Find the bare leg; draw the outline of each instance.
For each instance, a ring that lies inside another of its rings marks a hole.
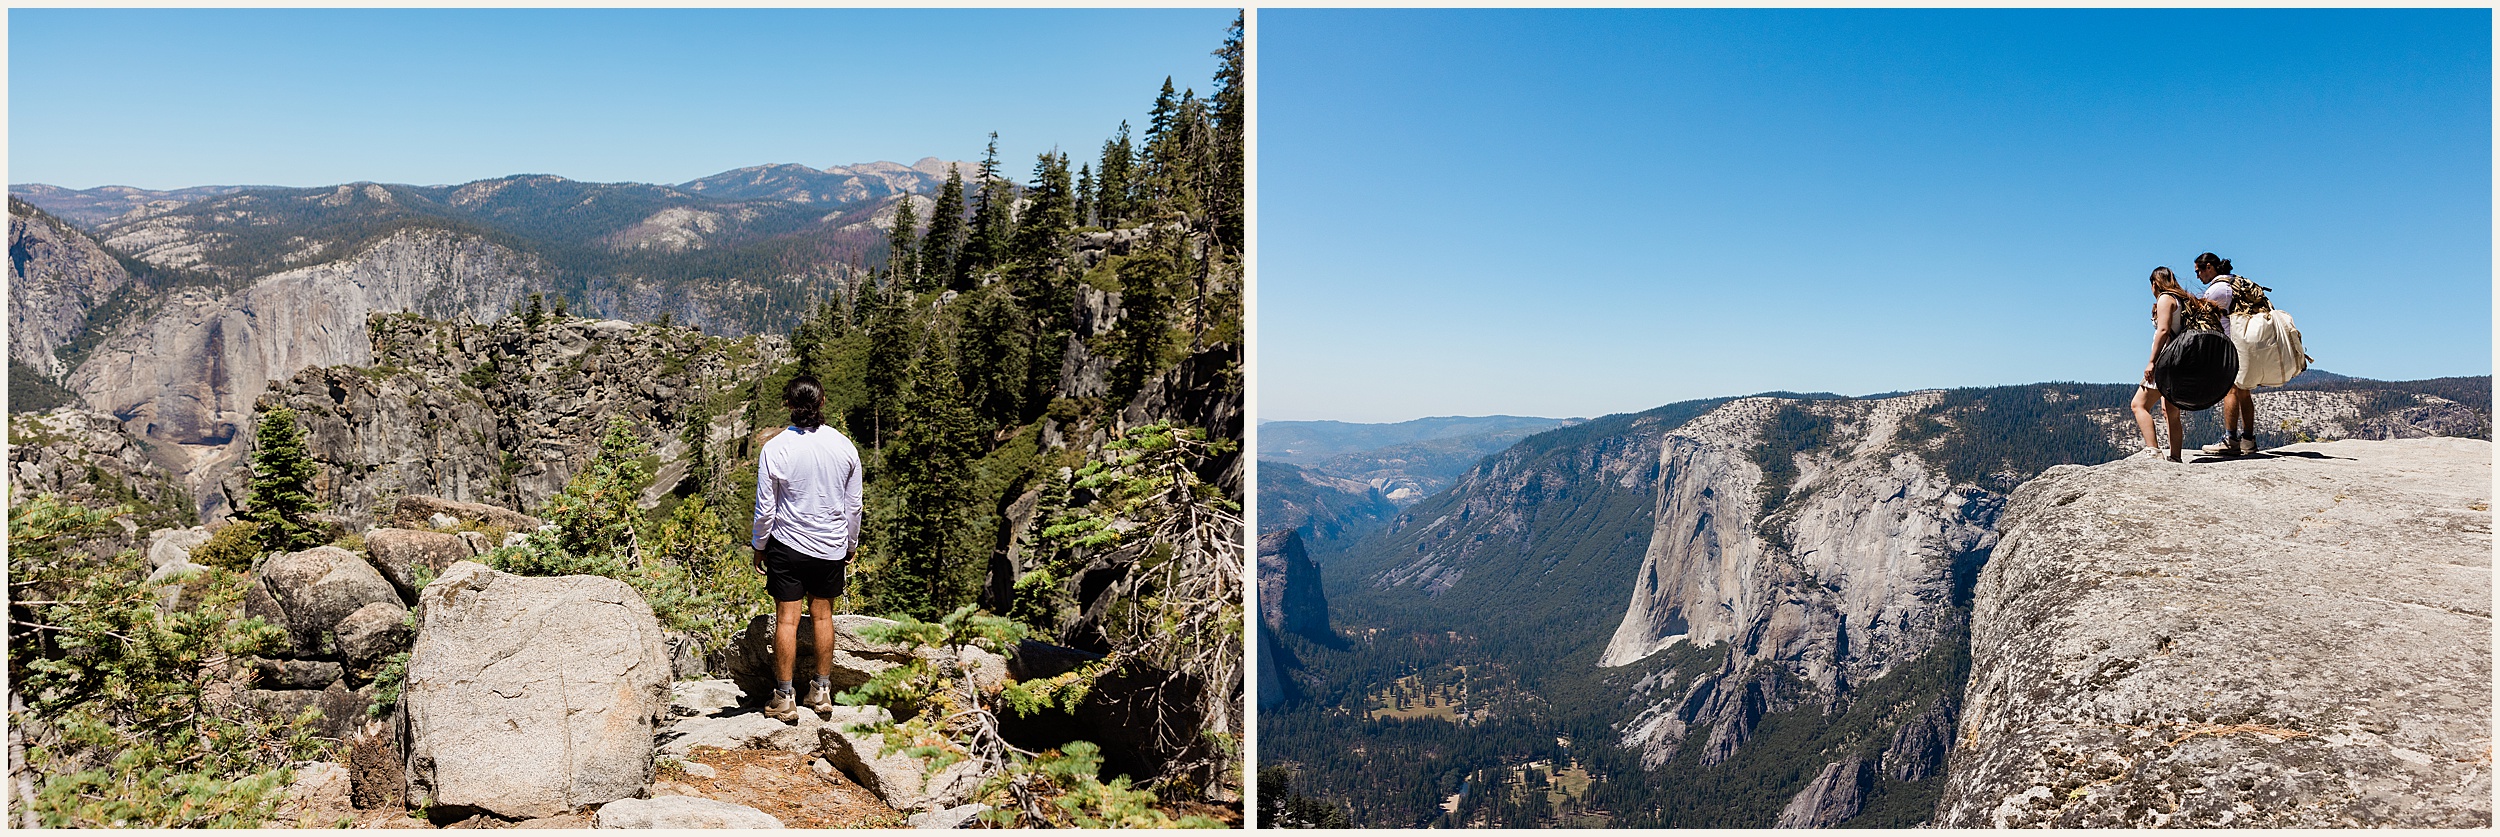
[[[803,601],[777,602],[774,648],[774,662],[777,681],[787,682],[793,680],[796,660],[797,627],[803,609]],[[829,621],[819,621],[819,632],[830,626]],[[819,654],[825,654],[824,645],[820,645]]]
[[[2240,432],[2240,391],[2237,386],[2228,392],[2223,392],[2223,437],[2227,440],[2235,440],[2235,432]]]
[[[2142,437],[2144,448],[2155,449],[2161,445],[2157,436],[2153,410],[2156,402],[2160,400],[2158,391],[2147,387],[2139,386],[2131,402],[2131,407]]]
[[[2181,461],[2183,430],[2180,412],[2175,405],[2165,400],[2162,405],[2169,434],[2169,460],[2175,462]]]
[[[832,663],[835,644],[835,627],[832,621],[832,601],[824,598],[815,598],[811,600],[814,640],[813,659],[815,676],[820,679],[828,677],[832,671]]]

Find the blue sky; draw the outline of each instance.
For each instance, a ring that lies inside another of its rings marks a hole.
[[[517,173],[549,173],[580,180],[675,183],[747,165],[795,162],[819,167],[879,160],[978,159],[989,131],[997,131],[1007,171],[1022,178],[1036,155],[1056,145],[1075,158],[1092,158],[1123,118],[1139,128],[1164,77],[1206,94],[1233,10],[70,10],[9,10],[9,183],[42,182],[75,188],[117,184],[159,189],[212,184],[325,185],[362,180],[419,184],[457,183]]]
[[[1699,397],[1782,390],[1848,393],[2071,380],[2126,383],[2140,374],[2149,346],[2147,273],[2164,264],[2188,277],[2194,255],[2210,250],[2232,259],[2296,317],[2318,368],[2386,380],[2491,373],[2491,36],[2489,11],[1850,10],[1380,11],[1268,9],[1259,23],[1258,394],[1262,420],[1392,421],[1447,414],[1603,415]]]

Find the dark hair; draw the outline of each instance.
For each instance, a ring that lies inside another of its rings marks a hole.
[[[2154,269],[2150,277],[2150,283],[2155,294],[2169,293],[2181,296],[2189,296],[2177,280],[2174,272],[2166,266],[2159,266]]]
[[[790,409],[792,425],[799,428],[811,430],[822,425],[823,391],[820,382],[811,375],[801,374],[790,380],[785,386],[783,393],[784,404]]]
[[[2199,268],[2211,268],[2218,274],[2232,274],[2232,263],[2227,259],[2222,258],[2211,252],[2207,252],[2198,256],[2195,261],[2195,265]]]

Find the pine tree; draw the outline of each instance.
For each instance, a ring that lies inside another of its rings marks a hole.
[[[292,551],[318,545],[322,536],[310,517],[325,507],[311,496],[317,468],[310,455],[293,409],[277,408],[260,415],[256,449],[250,458],[250,497],[241,517],[257,524],[261,545],[269,552]]]
[[[828,366],[827,359],[828,343],[831,336],[825,329],[826,306],[820,303],[802,316],[794,327],[790,338],[800,372],[821,377],[824,369]]]
[[[1160,210],[1193,221],[1204,217],[1212,150],[1205,104],[1190,90],[1184,92],[1172,120],[1172,129],[1165,141],[1157,179],[1157,191],[1166,204]]]
[[[962,320],[955,333],[955,350],[960,362],[966,400],[987,425],[993,427],[1021,424],[1027,355],[1026,322],[1018,305],[999,287],[995,286],[977,291],[961,302]]]
[[[1159,173],[1166,163],[1165,147],[1175,132],[1175,123],[1179,113],[1176,91],[1171,79],[1168,75],[1149,113],[1149,125],[1145,140],[1145,158],[1148,177]]]
[[[1135,198],[1134,168],[1135,156],[1128,123],[1123,121],[1113,139],[1105,141],[1101,154],[1095,210],[1104,229],[1115,229],[1121,222],[1129,219]]]
[[[1138,203],[1133,212],[1137,217],[1151,219],[1165,211],[1174,187],[1182,111],[1171,80],[1168,75],[1150,111],[1149,125],[1140,156]]]
[[[555,320],[561,321],[569,318],[568,300],[562,293],[552,295],[552,315]]]
[[[1237,16],[1222,47],[1215,52],[1222,62],[1215,77],[1210,111],[1212,135],[1212,160],[1207,207],[1217,241],[1232,252],[1240,253],[1245,243],[1246,124],[1248,116],[1244,78],[1243,50],[1244,18]]]
[[[1078,226],[1100,226],[1095,212],[1095,184],[1090,163],[1080,165],[1076,191],[1075,214]]]
[[[521,313],[524,324],[529,327],[534,329],[543,322],[546,316],[543,296],[540,292],[534,292],[529,295],[526,306]]]
[[[899,281],[908,287],[915,271],[915,238],[918,219],[912,209],[913,197],[906,193],[896,203],[892,229],[889,233],[888,244],[889,253],[887,263],[888,269]]]
[[[1147,257],[1124,262],[1119,269],[1124,315],[1117,326],[1116,347],[1117,362],[1110,382],[1115,400],[1125,401],[1143,389],[1145,382],[1161,370],[1162,349],[1169,340],[1173,302],[1169,284],[1187,258],[1180,236],[1168,228],[1157,228]]]
[[[1007,258],[1012,236],[1010,213],[1015,197],[1012,184],[998,176],[998,162],[996,152],[996,133],[992,132],[979,173],[981,182],[973,211],[972,227],[964,253],[948,285],[958,291],[971,289],[972,275],[998,266]]]
[[[910,373],[910,403],[890,454],[884,457],[887,489],[897,496],[901,511],[894,519],[876,595],[882,608],[924,619],[935,619],[972,600],[975,573],[983,567],[962,535],[972,511],[974,489],[972,465],[979,452],[981,429],[965,395],[947,340],[933,333],[925,335]]]
[[[1014,250],[1014,260],[1029,266],[1039,266],[1054,260],[1061,248],[1063,239],[1077,225],[1077,214],[1064,155],[1053,153],[1039,154],[1030,190],[1031,202],[1018,220]]]
[[[680,429],[680,439],[689,451],[685,482],[690,497],[698,499],[706,495],[709,489],[714,488],[716,479],[711,451],[709,423],[699,414],[689,414],[689,418]]]
[[[950,165],[948,178],[935,203],[921,247],[919,268],[912,284],[905,286],[913,292],[923,292],[954,275],[965,241],[963,184],[958,171]]]
[[[916,337],[911,311],[904,306],[903,295],[890,288],[874,297],[872,309],[865,314],[868,348],[862,383],[867,400],[860,410],[864,415],[850,423],[850,427],[866,431],[866,441],[870,449],[881,452],[886,439],[895,427],[895,418],[903,411]]]

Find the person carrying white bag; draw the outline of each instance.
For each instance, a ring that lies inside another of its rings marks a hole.
[[[2305,353],[2300,334],[2290,313],[2273,308],[2267,294],[2271,289],[2231,272],[2230,262],[2206,253],[2198,259],[2199,274],[2212,273],[2208,281],[2226,281],[2231,291],[2229,335],[2242,361],[2233,387],[2239,410],[2225,412],[2231,422],[2229,443],[2235,455],[2255,452],[2252,388],[2282,386],[2306,369],[2311,360]]]

